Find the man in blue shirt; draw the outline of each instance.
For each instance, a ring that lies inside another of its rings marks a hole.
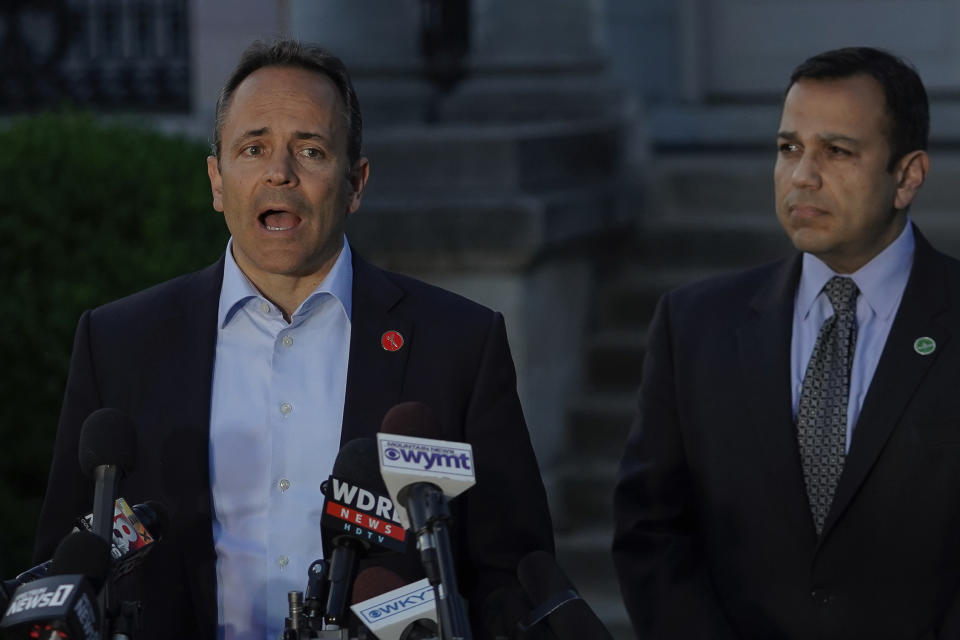
[[[38,538],[37,557],[48,557],[75,517],[89,510],[92,483],[77,468],[77,443],[82,421],[98,407],[114,407],[130,415],[138,426],[138,468],[121,483],[120,492],[130,503],[159,498],[174,512],[169,532],[121,591],[120,598],[143,602],[142,638],[276,639],[282,630],[289,590],[303,590],[309,564],[324,555],[318,523],[323,502],[320,485],[330,474],[341,443],[376,433],[387,410],[401,401],[418,400],[433,407],[445,439],[473,444],[478,485],[454,502],[454,542],[460,588],[469,601],[475,631],[485,597],[500,586],[513,584],[519,558],[536,549],[553,550],[552,530],[544,492],[516,392],[516,381],[501,315],[451,293],[374,267],[353,253],[344,235],[345,222],[359,208],[371,165],[361,154],[361,117],[357,99],[343,62],[322,49],[290,41],[250,46],[223,89],[217,106],[213,153],[207,163],[215,211],[222,212],[231,235],[224,257],[212,266],[88,312],[80,319]],[[407,580],[422,577],[416,554],[383,559]]]
[[[652,321],[636,420],[628,439],[615,498],[616,530],[613,551],[626,604],[641,638],[955,638],[960,631],[960,547],[955,543],[960,520],[960,346],[949,336],[960,324],[960,263],[935,251],[908,218],[908,209],[927,175],[928,102],[915,70],[885,51],[849,47],[814,56],[794,70],[785,96],[779,129],[774,179],[777,217],[799,253],[788,260],[685,287],[663,296]]]

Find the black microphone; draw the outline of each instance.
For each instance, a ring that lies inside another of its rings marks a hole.
[[[325,559],[318,559],[309,566],[307,574],[308,578],[307,586],[304,592],[303,610],[306,617],[310,620],[322,620],[328,596],[328,568],[329,562]]]
[[[324,536],[334,546],[327,565],[327,595],[324,618],[328,628],[338,629],[345,626],[350,592],[355,579],[358,559],[365,556],[379,553],[402,552],[406,549],[406,533],[398,519],[395,508],[388,496],[379,472],[376,442],[371,438],[360,438],[348,442],[339,452],[330,478],[322,487],[325,497],[321,526]]]
[[[546,625],[538,624],[529,627],[523,624],[533,608],[522,588],[512,584],[499,587],[491,592],[485,599],[481,608],[481,617],[486,631],[492,640],[558,640]]]
[[[45,640],[59,638],[100,640],[100,624],[97,594],[105,583],[110,567],[110,547],[100,536],[88,531],[77,531],[64,538],[56,550],[48,576],[20,586],[13,595],[0,624],[0,628],[9,629],[13,637]]]
[[[435,590],[442,637],[446,640],[458,639],[470,640],[472,635],[465,604],[459,593],[449,530],[451,518],[447,500],[466,490],[475,483],[472,454],[472,448],[466,444],[440,440],[441,430],[431,409],[423,402],[406,402],[393,406],[385,416],[378,436],[381,474],[397,502],[405,508],[412,529],[417,535],[423,569]]]
[[[553,633],[557,640],[580,640],[587,637],[593,640],[613,640],[611,635],[597,616],[583,600],[550,554],[541,550],[530,553],[521,560],[518,567],[518,578],[529,598],[535,607],[521,624],[521,629],[525,630],[533,628],[538,624],[545,623]]]
[[[111,542],[114,505],[120,478],[135,467],[137,444],[135,425],[130,417],[116,409],[102,408],[90,414],[82,425],[79,443],[79,460],[82,471],[95,479],[93,511],[93,522],[94,532],[108,542]]]

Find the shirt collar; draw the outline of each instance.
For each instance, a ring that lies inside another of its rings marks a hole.
[[[911,269],[915,246],[915,241],[912,222],[908,216],[904,229],[893,242],[859,270],[850,275],[859,289],[860,294],[877,316],[886,320],[895,312],[907,283]],[[804,253],[801,277],[796,300],[797,309],[803,318],[807,317],[814,303],[827,281],[834,276],[838,275],[821,260],[810,253]]]
[[[228,242],[225,255],[223,280],[221,288],[218,312],[218,328],[224,328],[244,304],[252,298],[263,297],[238,266],[232,253],[232,236]],[[308,312],[317,296],[324,293],[332,294],[342,305],[349,321],[352,317],[352,282],[353,276],[351,247],[344,235],[342,249],[330,271],[324,279],[294,312],[294,316]]]

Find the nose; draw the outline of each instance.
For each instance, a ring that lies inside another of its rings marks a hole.
[[[295,185],[298,181],[295,167],[294,160],[289,153],[276,153],[271,155],[266,167],[264,178],[265,183],[271,186],[276,186]]]
[[[803,152],[793,168],[792,181],[796,188],[811,189],[819,189],[822,184],[819,166],[819,162],[814,153],[810,152]]]

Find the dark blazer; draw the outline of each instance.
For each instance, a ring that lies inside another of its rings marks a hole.
[[[627,608],[641,639],[754,638],[815,639],[957,637],[955,602],[960,588],[960,343],[951,337],[960,326],[960,262],[936,252],[918,232],[914,262],[909,281],[860,415],[832,507],[819,540],[815,532],[806,495],[791,408],[790,351],[794,294],[800,275],[801,257],[689,286],[668,294],[659,302],[651,327],[637,417],[629,436],[615,496],[616,530],[613,552]],[[915,352],[914,343],[918,337],[934,338],[937,349],[927,356]]]
[[[113,407],[128,413],[139,427],[137,469],[121,482],[120,493],[132,504],[150,499],[162,500],[173,513],[171,530],[121,589],[123,598],[143,600],[144,630],[137,638],[214,638],[216,623],[216,585],[208,459],[211,385],[217,330],[216,323],[224,260],[209,267],[82,314],[78,327],[48,485],[38,529],[36,558],[48,558],[70,528],[72,519],[91,510],[93,483],[80,472],[77,456],[80,427],[87,416],[98,407]],[[475,613],[491,589],[514,580],[518,560],[533,549],[553,550],[552,528],[543,487],[516,392],[516,379],[501,315],[456,295],[403,276],[379,270],[355,255],[351,341],[341,442],[377,433],[385,412],[399,401],[420,400],[432,407],[447,439],[472,443],[478,484],[452,502],[460,588]],[[396,557],[390,567],[410,579],[422,577],[416,555]],[[389,352],[381,347],[381,335],[396,329],[406,340],[400,351]]]

